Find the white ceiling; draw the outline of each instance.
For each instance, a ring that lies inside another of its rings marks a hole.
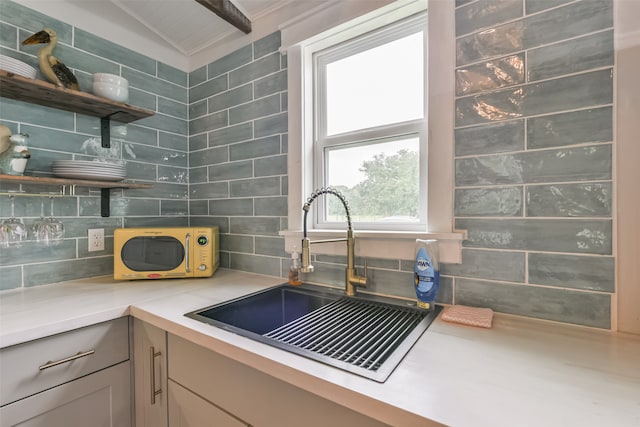
[[[190,56],[224,39],[234,32],[242,32],[194,0],[108,0],[143,26],[150,30],[185,56]],[[292,0],[232,0],[233,4],[246,16],[253,22],[265,15],[286,5]],[[92,2],[83,1],[84,7],[90,7]]]

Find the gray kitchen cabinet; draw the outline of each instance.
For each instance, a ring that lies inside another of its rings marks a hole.
[[[131,368],[129,360],[129,317],[109,321],[21,344],[0,349],[0,425],[7,426],[53,427],[90,425],[95,426],[131,426],[132,421],[131,398]]]
[[[169,417],[169,425],[172,427],[199,427],[204,426],[227,427],[246,427],[250,426],[234,416],[211,403],[171,380],[170,379],[168,385]]]
[[[59,427],[82,426],[119,427],[131,426],[130,377],[131,373],[130,362],[127,361],[87,376],[36,394],[0,408],[0,424],[4,427],[16,426],[25,427]]]
[[[180,399],[170,396],[169,416],[172,421],[175,410],[187,413],[187,409],[198,412],[217,409],[246,424],[263,427],[297,427],[301,425],[308,427],[344,426],[357,427],[381,427],[386,425],[354,411],[275,378],[267,374],[174,335],[168,334],[167,349],[169,353],[168,362],[169,382],[172,392],[178,387],[184,388],[179,393],[190,393],[192,397]],[[203,425],[194,423],[174,424],[170,423],[170,427]],[[180,407],[186,400],[188,407]],[[200,399],[195,403],[195,396]],[[219,425],[210,423],[205,425]]]
[[[134,362],[135,398],[135,418],[137,427],[167,427],[168,420],[167,415],[167,365],[166,332],[138,319],[134,319],[133,333],[134,351],[133,358]]]

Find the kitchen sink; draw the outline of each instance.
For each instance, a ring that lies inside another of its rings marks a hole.
[[[281,285],[226,302],[207,307],[185,314],[189,317],[267,344],[298,354],[379,382],[384,382],[441,310],[439,306],[430,311],[420,309],[411,301],[361,294],[356,297],[347,297],[341,289],[305,284],[299,286]]]

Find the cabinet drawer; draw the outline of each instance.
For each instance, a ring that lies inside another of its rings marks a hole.
[[[0,376],[2,383],[0,390],[0,405],[4,405],[116,364],[129,359],[129,321],[127,316],[111,321],[98,324],[9,347],[0,350]]]

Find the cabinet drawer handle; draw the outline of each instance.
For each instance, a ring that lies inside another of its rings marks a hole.
[[[156,352],[153,346],[150,349],[151,382],[150,380],[151,386],[151,405],[154,405],[156,402],[156,396],[162,393],[162,388],[156,390],[155,371],[155,358],[161,356],[162,353],[160,351]]]
[[[67,363],[80,358],[86,357],[95,353],[95,350],[91,350],[84,352],[79,352],[75,355],[56,361],[55,362],[49,361],[45,364],[41,366],[39,366],[39,370],[45,370],[52,367],[57,366],[61,364]]]

